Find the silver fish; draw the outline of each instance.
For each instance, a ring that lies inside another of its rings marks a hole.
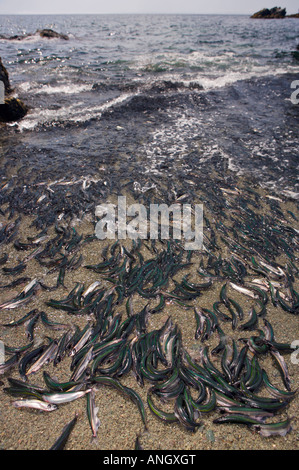
[[[32,295],[27,297],[28,298],[17,299],[19,300],[13,299],[0,305],[0,309],[14,309],[19,307],[22,305],[26,304],[30,299],[33,294]]]
[[[258,296],[253,292],[248,289],[245,288],[237,285],[231,282],[230,283],[231,287],[238,291],[239,292],[244,294],[252,298],[258,298]]]
[[[278,266],[279,267],[275,267],[266,262],[261,259],[259,259],[260,264],[270,271],[274,274],[278,275],[280,277],[286,277],[286,275],[284,271]]]
[[[37,409],[42,411],[46,411],[48,412],[53,411],[57,409],[57,405],[49,403],[40,400],[34,399],[20,399],[22,400],[17,400],[12,403],[13,406],[17,408],[26,408]]]
[[[177,340],[177,336],[175,333],[168,342],[167,345],[167,347],[165,353],[166,360],[168,365],[171,366],[173,365],[173,355],[172,351],[173,343]]]
[[[253,408],[251,408],[253,409],[247,408],[243,410],[242,407],[238,406],[233,407],[231,406],[219,406],[219,409],[224,412],[229,414],[233,414],[235,413],[240,414],[244,414],[244,416],[249,416],[261,421],[261,422],[265,422],[266,419],[274,416],[274,414],[266,411]]]
[[[35,279],[32,281],[26,286],[24,288],[16,297],[0,305],[0,309],[13,309],[18,307],[28,302],[31,298],[35,292],[35,290],[39,285],[39,283],[37,279]]]
[[[288,391],[291,391],[290,379],[287,366],[285,361],[283,357],[278,351],[271,348],[270,347],[270,352],[271,354],[276,360],[280,368],[282,375],[284,383]]]
[[[97,415],[99,409],[95,405],[95,393],[93,388],[90,393],[87,396],[87,411],[88,417],[92,431],[92,433],[93,437],[97,437],[97,432],[100,425],[100,421]]]
[[[35,257],[42,252],[44,248],[41,246],[39,247],[38,247],[32,252],[27,256],[24,258],[23,262],[27,262],[34,258]]]
[[[96,281],[93,283],[83,292],[82,297],[85,298],[89,293],[93,292],[96,288],[97,287],[101,285],[101,282],[97,281]]]
[[[74,356],[87,342],[92,334],[93,330],[93,327],[90,325],[86,330],[82,336],[76,344],[75,344],[70,353],[71,356]]]
[[[56,405],[65,403],[73,401],[80,398],[84,396],[92,390],[90,389],[86,389],[88,390],[82,391],[68,392],[56,393],[48,395],[43,395],[42,398],[47,402],[52,404],[56,404]]]
[[[289,418],[284,421],[277,423],[272,423],[256,425],[252,426],[252,428],[259,432],[262,436],[266,437],[277,436],[284,436],[292,430],[291,421]]]
[[[93,344],[88,350],[87,352],[80,361],[76,369],[72,375],[70,380],[73,381],[77,381],[81,376],[86,369],[93,356]]]
[[[19,295],[19,296],[21,295],[25,295],[35,287],[36,287],[40,284],[39,283],[38,279],[33,279],[28,285],[24,287],[24,288]]]
[[[171,317],[169,317],[162,328],[161,327],[160,338],[159,336],[161,346],[164,352],[165,349],[165,345],[168,337],[170,335],[173,328],[173,323]]]
[[[206,317],[201,308],[196,307],[194,308],[196,315],[197,315],[199,320],[199,324],[195,334],[195,339],[199,339],[201,336],[203,334],[206,322]]]
[[[18,363],[19,359],[19,354],[15,354],[15,355],[10,358],[10,359],[3,363],[0,363],[0,375],[4,374]]]
[[[46,349],[43,354],[39,357],[37,361],[33,363],[27,372],[26,375],[31,375],[29,374],[35,373],[45,364],[47,364],[53,360],[57,351],[58,345],[56,341],[53,341]]]

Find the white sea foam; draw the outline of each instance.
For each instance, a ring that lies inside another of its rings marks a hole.
[[[59,86],[55,86],[45,85],[41,88],[35,91],[35,94],[76,94],[84,92],[89,91],[92,89],[92,85],[76,84],[70,83],[72,84],[66,84]]]
[[[148,71],[163,70],[163,80],[168,80],[176,82],[181,82],[187,86],[192,83],[197,83],[207,90],[218,88],[235,83],[236,81],[266,76],[283,74],[288,72],[293,73],[299,73],[299,67],[294,64],[283,64],[283,66],[274,67],[271,61],[266,65],[258,62],[255,58],[247,56],[242,57],[238,56],[232,51],[221,51],[218,56],[212,56],[206,51],[194,51],[188,54],[181,54],[172,52],[160,54],[144,54],[139,56],[131,63],[130,68],[140,71]],[[180,68],[185,69],[183,79]],[[189,67],[194,70],[188,73],[187,68]]]
[[[50,125],[55,126],[62,122],[64,123],[69,122],[85,122],[91,119],[100,118],[103,113],[110,108],[115,106],[125,101],[134,95],[129,93],[125,93],[116,98],[96,106],[86,107],[83,101],[81,101],[71,105],[57,109],[42,109],[36,108],[30,111],[22,121],[9,124],[12,126],[17,128],[20,132],[27,130],[32,130],[39,125]]]
[[[231,71],[221,76],[207,77],[201,76],[198,80],[205,90],[209,90],[215,88],[220,88],[234,83],[241,80],[244,80],[266,76],[277,76],[288,72],[293,73],[299,73],[299,67],[291,66],[286,66],[284,67],[277,67],[274,71],[272,67],[255,67],[250,71],[245,70],[241,71]]]
[[[198,143],[194,138],[194,133],[198,132],[198,128],[199,120],[186,114],[179,114],[176,112],[171,112],[171,124],[165,124],[159,127],[159,129],[153,132],[148,144],[144,145],[141,150],[147,158],[145,166],[145,173],[161,174],[159,167],[164,162],[174,158],[178,161],[183,160],[185,155],[198,145]]]
[[[193,85],[197,85],[207,91],[224,87],[224,86],[231,85],[239,81],[266,76],[276,76],[287,73],[299,73],[299,66],[292,66],[278,67],[274,70],[270,67],[255,66],[250,70],[245,69],[243,70],[230,70],[221,74],[215,71],[194,73],[190,74],[190,78],[188,78],[188,74],[185,74],[184,79],[179,73],[171,72],[163,74],[163,80],[175,83],[180,83],[186,87]],[[160,81],[161,77],[152,81]]]
[[[55,95],[62,94],[77,94],[92,90],[93,85],[91,84],[64,83],[59,85],[48,85],[50,84],[41,85],[36,82],[30,82],[26,81],[26,82],[21,83],[18,87],[21,92],[25,92],[36,95],[43,94],[52,95],[57,94]]]

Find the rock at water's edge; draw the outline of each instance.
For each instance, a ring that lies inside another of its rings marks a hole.
[[[52,38],[57,38],[67,40],[70,38],[68,36],[64,34],[58,33],[51,29],[44,29],[42,30],[37,30],[37,31],[41,37]]]
[[[271,9],[265,8],[255,13],[251,16],[251,18],[264,19],[278,19],[285,18],[286,16],[286,8],[275,7]]]
[[[286,8],[275,7],[271,9],[265,8],[255,13],[251,16],[251,18],[262,19],[273,19],[294,18],[299,18],[299,13],[288,15],[286,15]]]
[[[49,38],[47,39],[56,38],[65,40],[69,40],[69,36],[65,34],[59,33],[53,30],[49,29],[44,29],[40,30],[37,30],[36,33],[30,33],[19,35],[8,36],[2,35],[0,33],[0,39],[7,40],[16,40],[20,41],[25,39],[29,37],[33,37],[37,35],[38,35],[43,38]]]
[[[12,122],[17,121],[21,119],[26,115],[28,111],[28,107],[20,100],[16,98],[7,98],[6,100],[5,98],[5,103],[0,105],[0,122]]]
[[[10,84],[9,76],[8,72],[2,62],[2,60],[0,57],[0,81],[4,82],[5,95],[6,97],[4,101],[4,104],[0,104],[0,121],[1,123],[17,121],[23,118],[27,113],[29,108],[20,100],[16,98],[8,96],[13,92],[12,88]]]
[[[9,77],[7,70],[3,64],[1,57],[0,58],[0,82],[1,80],[4,84],[5,89],[5,93],[8,94],[12,92],[12,89],[10,84]]]

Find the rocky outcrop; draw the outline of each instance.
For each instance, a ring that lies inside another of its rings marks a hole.
[[[9,78],[9,75],[5,67],[2,62],[2,60],[0,57],[0,79],[4,84],[5,93],[5,97],[4,104],[0,104],[0,122],[4,123],[9,122],[17,121],[23,118],[27,114],[29,107],[20,100],[16,98],[10,96],[13,90],[12,89]]]
[[[292,51],[292,56],[294,60],[299,61],[299,44],[297,44],[296,49],[297,50]]]
[[[26,34],[22,35],[18,35],[8,36],[0,34],[0,39],[3,40],[21,40],[29,36],[31,35]]]
[[[20,100],[16,98],[6,98],[4,104],[0,105],[0,122],[12,122],[17,121],[21,119],[26,115],[28,111],[28,107]]]
[[[30,33],[21,35],[17,35],[9,36],[0,35],[0,39],[9,40],[16,40],[20,41],[25,39],[29,37],[37,36],[37,35],[43,38],[47,38],[49,39],[54,38],[66,40],[69,40],[69,36],[65,34],[59,33],[51,29],[44,29],[40,30],[37,30],[35,34]]]
[[[10,84],[9,77],[7,70],[3,64],[1,57],[0,58],[0,82],[1,80],[4,84],[5,90],[5,94],[8,94],[12,92],[12,89]]]
[[[286,8],[275,7],[271,9],[265,8],[255,13],[251,16],[251,18],[264,19],[278,19],[285,18],[286,16]]]
[[[48,29],[45,29],[41,30],[37,30],[37,34],[38,32],[40,36],[44,38],[55,38],[67,40],[70,38],[67,35],[55,32],[54,30]]]
[[[299,13],[295,14],[287,15],[286,12],[286,8],[275,7],[271,9],[269,9],[265,8],[255,13],[251,16],[251,18],[264,19],[274,19],[293,18],[299,18]]]

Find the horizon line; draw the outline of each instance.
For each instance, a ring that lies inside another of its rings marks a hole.
[[[174,12],[170,13],[164,12],[128,12],[130,13],[122,12],[108,12],[102,13],[98,12],[82,13],[77,12],[69,13],[71,12],[65,13],[28,13],[23,12],[21,13],[0,13],[0,16],[11,15],[11,16],[30,15],[41,15],[39,16],[46,15],[46,16],[53,15],[87,15],[85,16],[94,15],[169,15],[167,16],[176,15],[228,15],[245,16],[254,14],[252,13],[232,13],[234,12],[226,13],[222,12],[214,13],[207,13],[185,12],[186,13],[178,12]]]

